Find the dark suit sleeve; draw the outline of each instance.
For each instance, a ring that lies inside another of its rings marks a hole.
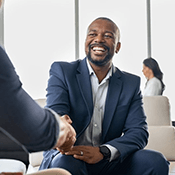
[[[116,148],[120,153],[120,160],[122,161],[129,155],[135,151],[142,149],[146,146],[148,139],[147,125],[146,121],[146,117],[143,110],[142,103],[142,97],[140,89],[140,80],[138,77],[136,85],[137,83],[137,87],[135,90],[134,94],[129,103],[129,106],[127,110],[127,114],[126,119],[124,123],[123,134],[122,136],[107,142],[107,144],[109,144]]]
[[[61,115],[68,114],[66,115],[70,115],[70,104],[67,85],[66,82],[66,78],[64,74],[64,71],[62,67],[59,63],[56,62],[52,64],[50,71],[50,77],[48,82],[47,93],[47,107],[50,108],[56,112]]]
[[[29,152],[45,150],[49,149],[53,147],[57,140],[59,129],[59,125],[56,120],[53,114],[49,110],[43,109],[25,92],[12,64],[4,50],[0,46],[0,127],[4,129],[9,133],[17,140],[27,148]]]

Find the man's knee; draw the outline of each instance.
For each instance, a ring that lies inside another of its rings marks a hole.
[[[148,173],[146,174],[151,174],[160,175],[160,174],[164,175],[168,175],[169,167],[169,163],[164,156],[160,153],[156,151],[150,150],[142,150],[135,152],[133,156],[134,162],[135,160],[140,167],[141,165],[140,169],[145,169]]]
[[[55,156],[49,166],[49,168],[62,168],[68,171],[72,174],[81,175],[85,175],[87,174],[86,165],[83,161],[76,159],[72,156],[68,156],[60,154],[59,154]]]
[[[169,163],[166,159],[161,153],[157,152],[154,154],[154,159],[153,157],[154,161],[155,167],[158,166],[160,167],[161,165],[164,166],[165,164],[165,167],[169,167]]]
[[[149,158],[151,166],[154,168],[154,172],[158,174],[166,175],[166,174],[168,175],[169,169],[169,163],[166,159],[160,152],[148,150],[150,154]]]

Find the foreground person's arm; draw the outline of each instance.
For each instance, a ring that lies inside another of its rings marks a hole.
[[[23,145],[31,152],[36,151],[46,150],[54,147],[55,146],[57,147],[63,144],[66,139],[71,137],[74,141],[75,132],[71,125],[63,121],[60,121],[53,111],[46,109],[41,108],[25,91],[22,87],[22,83],[20,81],[10,60],[4,50],[0,46],[0,127],[7,131],[9,133]],[[61,130],[61,136],[59,132],[60,132]]]

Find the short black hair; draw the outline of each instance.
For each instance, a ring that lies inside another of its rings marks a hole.
[[[120,31],[118,27],[115,23],[115,22],[110,19],[106,17],[100,17],[96,18],[93,22],[97,20],[106,20],[110,22],[114,25],[115,25],[117,29],[118,39],[119,42],[120,38]]]

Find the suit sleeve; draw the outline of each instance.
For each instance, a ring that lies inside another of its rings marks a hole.
[[[41,108],[24,90],[18,76],[17,75],[11,62],[4,50],[0,46],[0,127],[4,129],[23,145],[27,148],[29,152],[45,150],[52,148],[55,144],[59,135],[58,136],[59,129],[59,125],[53,114],[49,110]]]
[[[66,115],[64,114],[70,115],[70,102],[69,98],[67,85],[66,82],[66,78],[64,74],[64,72],[61,66],[61,64],[55,62],[55,63],[52,64],[50,71],[50,77],[48,82],[47,93],[47,107],[50,108],[56,112],[61,115]]]
[[[137,87],[130,103],[130,105],[127,114],[126,120],[124,125],[123,134],[122,136],[112,140],[106,143],[116,148],[120,153],[120,160],[123,161],[127,156],[136,151],[140,149],[142,149],[146,146],[148,139],[147,125],[146,121],[146,117],[143,110],[142,103],[142,97],[140,89],[140,78]]]

